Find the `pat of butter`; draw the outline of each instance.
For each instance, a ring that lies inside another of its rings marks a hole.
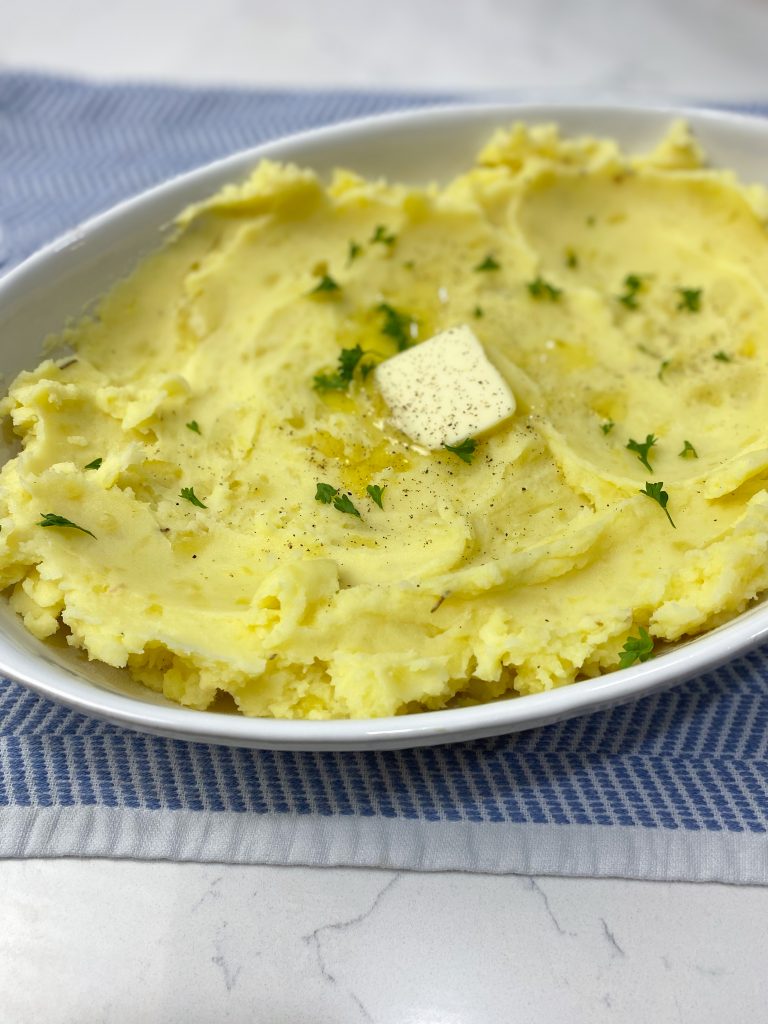
[[[395,425],[412,440],[430,449],[438,449],[445,445],[453,445],[490,429],[511,416],[515,410],[515,399],[504,379],[487,358],[482,346],[469,326],[462,325],[449,329],[381,363],[375,371],[375,379]]]

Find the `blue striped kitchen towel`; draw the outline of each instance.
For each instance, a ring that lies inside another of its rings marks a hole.
[[[255,863],[370,866],[768,883],[768,650],[761,650],[672,690],[616,709],[517,735],[467,744],[401,752],[325,754],[259,752],[180,742],[143,735],[95,721],[42,699],[9,680],[0,682],[0,856],[102,856]],[[291,92],[100,85],[14,73],[0,75],[0,263],[6,267],[84,217],[172,173],[280,134],[357,115],[436,102],[433,96],[335,92]]]

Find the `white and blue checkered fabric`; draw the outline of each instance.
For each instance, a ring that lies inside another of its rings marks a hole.
[[[768,652],[757,651],[703,677],[636,703],[523,734],[459,745],[399,752],[327,754],[259,752],[167,740],[122,730],[57,706],[8,681],[0,681],[0,855],[105,855],[284,863],[347,864],[723,880],[768,883]],[[47,240],[100,209],[178,171],[285,133],[363,114],[435,102],[435,96],[191,89],[149,86],[98,86],[34,75],[0,74],[0,265],[6,268]]]

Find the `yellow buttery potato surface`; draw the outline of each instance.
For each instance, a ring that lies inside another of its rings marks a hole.
[[[710,169],[681,124],[649,156],[628,158],[608,140],[561,140],[553,127],[517,127],[496,133],[471,170],[444,188],[414,189],[338,173],[327,188],[310,172],[269,163],[180,218],[178,234],[64,337],[77,358],[50,359],[16,379],[3,406],[24,446],[0,473],[0,581],[31,632],[45,638],[64,626],[70,643],[184,704],[205,709],[222,690],[248,715],[316,718],[377,716],[546,689],[615,668],[626,639],[645,626],[653,638],[672,640],[707,629],[740,611],[768,584],[768,243],[766,194]],[[368,366],[397,352],[397,333],[381,304],[391,307],[411,344],[457,324],[470,324],[517,399],[517,413],[478,443],[472,461],[416,447],[391,426]],[[340,350],[358,345],[367,352],[347,389],[318,390],[312,378],[335,373]],[[346,493],[360,518],[314,499],[318,482]],[[649,471],[627,444],[653,434]],[[666,511],[641,489],[660,481],[669,497]],[[51,512],[92,532],[39,524]],[[384,488],[381,509],[365,490],[374,483]],[[203,508],[180,495],[189,487]]]

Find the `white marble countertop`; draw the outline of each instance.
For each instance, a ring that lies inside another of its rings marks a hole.
[[[0,863],[0,1019],[8,1024],[114,1024],[227,1021],[255,1024],[356,1024],[495,1024],[499,1022],[709,1022],[761,1020],[765,1017],[764,945],[768,890],[742,887],[576,879],[126,862],[54,860]],[[755,0],[545,0],[313,0],[195,0],[135,0],[129,5],[95,0],[10,0],[0,35],[0,68],[23,67],[95,76],[292,86],[335,85],[626,97],[749,100],[768,99],[765,59],[768,6]]]
[[[461,1024],[652,1022],[680,1024],[713,1024],[765,1020],[765,922],[768,915],[768,889],[603,880],[344,870],[90,861],[5,862],[0,874],[0,1002],[4,1024],[155,1024],[227,1022],[262,1024]]]

